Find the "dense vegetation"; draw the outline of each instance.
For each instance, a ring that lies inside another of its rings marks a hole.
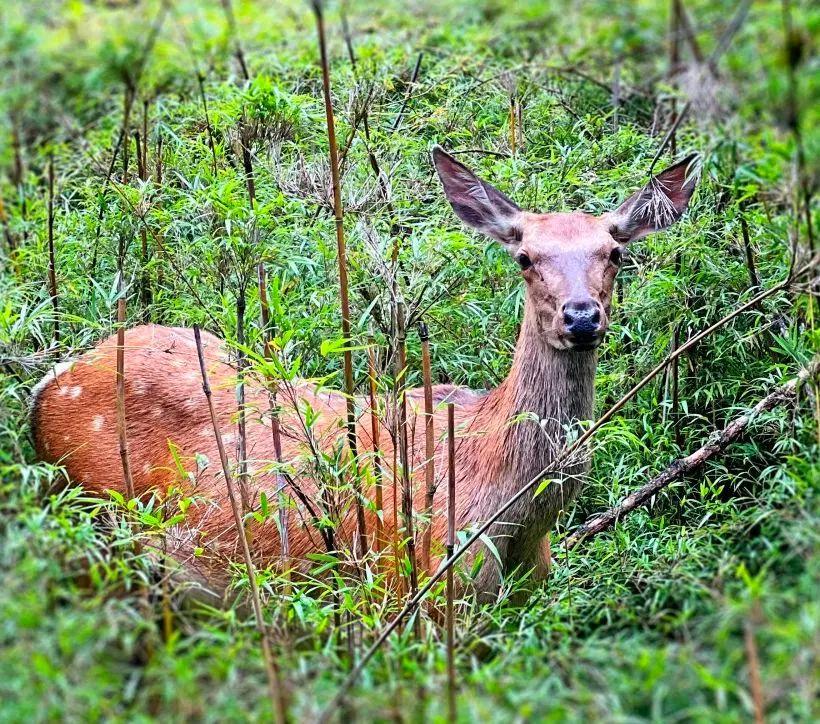
[[[209,609],[172,596],[134,539],[149,540],[173,522],[150,506],[91,499],[34,456],[26,418],[30,389],[54,362],[87,349],[116,328],[117,268],[122,268],[129,322],[202,326],[235,341],[237,294],[246,290],[247,348],[261,351],[255,264],[264,259],[279,349],[300,374],[342,387],[338,273],[315,23],[308,4],[285,2],[42,2],[0,8],[2,56],[0,109],[0,716],[2,720],[194,719],[220,721],[271,716],[257,632],[245,608]],[[354,342],[364,345],[373,329],[384,391],[391,389],[388,270],[396,244],[402,294],[431,329],[434,378],[478,388],[493,387],[507,373],[521,316],[522,286],[514,263],[502,248],[460,227],[444,199],[428,158],[433,142],[452,150],[527,209],[603,212],[645,182],[654,155],[663,149],[659,165],[693,150],[701,154],[702,180],[686,217],[672,229],[634,244],[620,274],[613,327],[600,353],[596,408],[602,413],[679,343],[787,276],[794,254],[804,265],[819,225],[811,187],[818,146],[817,61],[812,52],[820,15],[812,4],[764,1],[739,11],[732,3],[695,0],[685,5],[703,65],[683,32],[670,75],[670,2],[422,2],[329,4],[326,18],[345,204]],[[519,605],[507,597],[483,608],[465,600],[458,608],[456,662],[461,720],[750,720],[755,710],[751,679],[759,672],[766,713],[776,722],[815,719],[818,624],[818,403],[809,384],[795,404],[765,414],[742,442],[605,533],[565,554],[556,541],[593,513],[609,507],[797,372],[818,349],[816,306],[805,277],[717,330],[645,389],[594,437],[593,464],[584,491],[553,533],[558,560],[551,578]],[[351,663],[402,603],[374,570],[361,580],[322,555],[312,580],[287,586],[279,572],[259,573],[292,719],[313,719],[336,692]],[[411,625],[388,640],[350,696],[344,716],[395,720],[442,719],[446,712],[443,630],[425,613],[418,638]],[[56,305],[49,290],[48,164],[54,173],[53,209]],[[412,328],[408,337],[408,383],[420,385],[419,338]],[[367,390],[367,354],[354,352],[356,386]],[[246,161],[255,179],[255,208],[249,202]],[[681,109],[686,113],[664,149],[661,144]],[[248,582],[236,568],[237,601]]]

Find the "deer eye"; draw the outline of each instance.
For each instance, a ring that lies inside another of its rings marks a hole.
[[[517,262],[522,270],[528,269],[532,266],[532,262],[528,255],[522,252],[515,257]]]
[[[611,263],[616,266],[620,266],[622,259],[622,252],[620,248],[616,247],[611,251],[609,259]]]

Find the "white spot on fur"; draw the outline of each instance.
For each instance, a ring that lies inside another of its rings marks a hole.
[[[133,389],[135,394],[142,395],[146,394],[148,391],[148,387],[146,383],[142,381],[138,381],[134,383]]]
[[[92,429],[96,431],[101,431],[105,423],[105,419],[103,415],[96,415],[92,421]]]
[[[152,468],[150,464],[151,463],[145,463],[142,468],[142,472],[147,475],[151,473]]]
[[[74,386],[69,388],[68,387],[68,392],[71,398],[75,399],[81,395],[82,391],[82,386]]]
[[[35,404],[37,399],[47,385],[56,380],[65,372],[70,370],[75,364],[75,360],[70,360],[56,364],[50,372],[47,372],[44,376],[35,386],[31,392],[32,404]]]
[[[211,428],[202,428],[199,433],[199,436],[204,437],[212,436],[213,432]]]
[[[232,433],[226,433],[222,435],[222,440],[224,444],[229,444],[233,442],[236,436]]]
[[[154,408],[152,412],[152,417],[157,418],[159,418],[162,414],[162,408]]]

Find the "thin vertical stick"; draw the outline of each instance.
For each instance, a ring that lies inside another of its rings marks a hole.
[[[247,456],[247,424],[245,382],[245,372],[247,365],[246,355],[244,350],[245,342],[246,282],[243,268],[241,270],[236,299],[237,378],[236,395],[238,414],[237,422],[238,432],[237,448],[238,454],[238,480],[242,506],[243,517],[252,509],[252,502],[249,490],[249,482]],[[252,224],[252,241],[256,241],[255,198],[255,186],[248,139],[245,134],[245,127],[243,118],[240,143],[242,148],[242,160],[250,208]],[[246,534],[250,535],[250,529],[246,526]]]
[[[398,113],[391,127],[391,132],[395,132],[399,127],[402,121],[403,116],[414,86],[417,81],[419,74],[423,57],[423,52],[419,52],[411,77],[407,90]]]
[[[398,299],[396,305],[396,332],[397,336],[396,375],[398,390],[398,437],[402,486],[402,511],[407,541],[407,550],[410,567],[410,595],[414,597],[418,589],[418,579],[414,529],[411,466],[408,444],[406,388],[406,342],[405,307],[402,299]]]
[[[163,176],[162,158],[163,140],[161,129],[158,128],[155,156],[155,176],[158,193],[161,193]],[[157,288],[162,289],[164,279],[163,268],[163,261],[162,259],[163,253],[162,232],[161,230],[153,235],[156,245],[156,251],[159,262],[157,266]]]
[[[330,157],[330,168],[332,181],[339,273],[340,293],[342,317],[342,335],[345,341],[345,350],[343,355],[348,443],[354,464],[353,483],[360,555],[365,555],[367,548],[366,525],[360,487],[358,466],[356,462],[357,452],[357,442],[352,355],[349,348],[350,332],[350,314],[343,209],[340,182],[338,152],[332,103],[329,67],[327,53],[322,3],[320,0],[313,0],[312,4],[316,19],[323,84],[323,90]]]
[[[741,214],[740,220],[742,236],[746,260],[752,289],[756,290],[760,288],[760,280],[755,266],[753,250],[751,245],[748,225],[744,214]]]
[[[48,164],[48,217],[47,221],[49,262],[48,267],[49,292],[52,303],[54,317],[52,338],[55,345],[59,342],[59,310],[58,293],[56,277],[56,267],[53,230],[54,224],[54,165],[53,154],[50,154]]]
[[[212,156],[212,170],[215,179],[217,175],[217,158],[211,124],[210,122],[207,101],[204,88],[204,75],[200,72],[196,72],[197,80],[204,112],[204,117],[209,148]]]
[[[369,398],[371,425],[371,434],[373,446],[373,473],[374,479],[376,512],[375,549],[378,554],[383,550],[383,489],[381,465],[380,440],[380,426],[378,416],[376,398],[377,388],[376,384],[375,343],[371,335],[369,342],[368,353]]]
[[[245,370],[247,365],[244,351],[245,341],[245,335],[244,331],[245,321],[246,295],[245,279],[240,279],[236,300],[237,375],[236,398],[238,414],[237,421],[238,483],[242,506],[242,512],[243,518],[251,509],[251,500],[248,488],[247,440],[247,426],[245,384]],[[245,532],[250,534],[249,529]]]
[[[422,540],[422,563],[428,571],[431,566],[431,536],[433,524],[433,506],[436,487],[435,478],[435,447],[431,363],[428,326],[423,322],[419,322],[418,329],[421,342],[424,397],[425,431],[425,511],[428,521]]]
[[[250,78],[248,69],[241,44],[239,40],[235,16],[233,10],[231,0],[221,0],[228,24],[230,33],[234,42],[235,49],[234,52],[240,67],[244,81],[248,81]]]
[[[619,54],[616,60],[613,72],[613,76],[611,96],[611,100],[613,108],[613,133],[617,133],[619,129],[619,116],[621,101],[621,76],[622,56]]]
[[[131,471],[127,437],[125,399],[125,352],[124,343],[126,312],[126,301],[123,283],[123,272],[122,267],[118,274],[117,327],[116,366],[116,397],[117,429],[120,455],[122,463],[126,493],[126,497],[130,500],[135,497],[135,490]]]
[[[288,521],[288,511],[285,504],[285,496],[283,492],[285,485],[285,480],[280,469],[276,472],[276,487],[280,534],[281,550],[280,555],[282,567],[286,574],[287,580],[285,595],[290,595],[290,574],[289,565],[290,555]],[[260,320],[263,334],[264,356],[266,360],[272,360],[274,353],[271,337],[270,322],[270,314],[267,290],[267,278],[264,262],[260,261],[257,266],[258,285],[260,301]],[[271,418],[271,431],[277,465],[281,466],[283,461],[281,438],[281,431],[277,406],[276,387],[268,380],[268,396]]]
[[[202,381],[203,389],[207,402],[235,524],[237,535],[241,544],[243,557],[247,570],[252,603],[257,629],[261,637],[264,662],[267,676],[270,699],[275,721],[283,723],[287,720],[287,712],[284,694],[279,678],[278,667],[273,657],[267,627],[263,617],[259,590],[257,585],[255,568],[251,556],[247,539],[244,533],[241,513],[237,501],[226,453],[220,432],[219,424],[212,400],[199,327],[195,324],[193,328]]]
[[[446,623],[447,647],[448,701],[448,722],[457,722],[456,697],[456,687],[454,657],[454,581],[453,566],[447,568],[446,579]],[[446,548],[447,560],[452,559],[455,548],[455,507],[456,503],[455,494],[456,475],[455,466],[455,435],[454,404],[450,401],[447,405],[448,439],[448,500],[447,511],[448,519]]]
[[[150,318],[148,311],[151,303],[151,297],[150,282],[147,268],[149,252],[148,247],[148,237],[147,224],[143,222],[140,226],[141,250],[141,278],[140,282],[143,311],[146,321]],[[140,180],[144,183],[148,181],[147,154],[148,139],[147,134],[147,123],[148,105],[147,100],[144,105],[144,112],[142,138],[139,131],[135,132],[138,167],[138,173]]]
[[[516,101],[514,93],[510,93],[509,100],[509,139],[511,154],[515,155],[516,151]]]

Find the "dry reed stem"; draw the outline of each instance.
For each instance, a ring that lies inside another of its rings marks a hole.
[[[124,342],[126,315],[126,302],[121,269],[118,278],[117,323],[116,370],[116,404],[118,440],[127,498],[131,501],[135,496],[135,490],[131,471],[127,437],[125,399],[125,353]]]
[[[454,658],[454,583],[453,566],[447,568],[446,585],[446,625],[447,649],[448,703],[448,721],[457,722],[455,665]],[[448,559],[453,557],[455,542],[456,471],[455,466],[455,424],[454,405],[451,401],[447,406],[448,438],[448,499],[447,510],[448,520],[446,546],[446,554]]]
[[[318,0],[314,0],[312,4],[316,20],[323,85],[323,92],[329,148],[339,272],[340,294],[342,318],[342,335],[345,341],[345,349],[343,354],[344,377],[346,401],[346,421],[348,444],[354,465],[353,486],[358,533],[359,554],[363,556],[367,551],[366,525],[359,479],[360,475],[357,460],[357,442],[352,353],[349,348],[351,335],[350,314],[343,207],[341,194],[338,151],[331,94],[331,85],[326,43],[322,3]]]
[[[54,161],[53,154],[50,154],[48,164],[48,185],[47,218],[48,253],[49,257],[48,266],[48,282],[54,317],[52,335],[53,343],[57,344],[59,340],[59,309],[58,292],[56,276],[56,265],[54,241]]]
[[[428,521],[422,540],[422,565],[429,570],[431,557],[431,538],[433,523],[433,504],[436,487],[435,476],[435,454],[434,419],[429,331],[427,325],[423,322],[419,322],[418,329],[421,342],[424,398],[425,432],[425,498],[424,511]]]
[[[377,410],[377,395],[374,341],[372,335],[369,341],[368,352],[369,402],[370,407],[371,433],[373,448],[373,468],[376,514],[375,549],[379,554],[384,548],[383,511],[383,486],[381,464],[380,441],[380,425]]]

